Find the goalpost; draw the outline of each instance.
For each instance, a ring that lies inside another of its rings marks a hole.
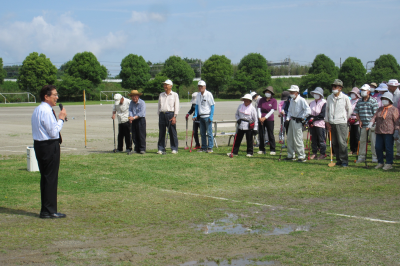
[[[100,101],[114,101],[114,95],[118,93],[122,95],[126,98],[126,97],[129,92],[125,91],[100,91]],[[106,99],[102,99],[102,94],[103,96]]]
[[[4,103],[6,104],[9,103],[36,103],[36,97],[32,94],[28,92],[12,93],[6,93],[2,92],[4,93],[0,93],[0,97],[1,95],[4,99]]]

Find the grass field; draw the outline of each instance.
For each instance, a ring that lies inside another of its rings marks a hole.
[[[37,218],[40,207],[39,173],[26,172],[26,156],[0,156],[0,162],[2,174],[0,180],[0,265],[25,264],[52,265],[178,265],[189,262],[194,262],[188,265],[218,265],[210,262],[230,264],[237,259],[244,259],[254,265],[280,264],[285,265],[396,265],[400,262],[398,233],[400,228],[399,193],[400,186],[398,170],[388,172],[372,169],[366,169],[352,163],[348,168],[328,167],[329,160],[307,162],[303,164],[295,162],[278,162],[278,156],[262,155],[246,158],[244,146],[237,157],[227,158],[228,147],[220,147],[211,154],[198,153],[180,149],[178,154],[156,155],[154,150],[144,155],[134,155],[128,156],[124,153],[94,153],[87,155],[62,155],[59,182],[59,211],[67,214],[67,218],[58,220],[44,220]],[[229,229],[244,229],[240,234],[230,234]],[[381,219],[373,222],[367,218]],[[339,216],[343,214],[356,217]],[[219,230],[212,231],[219,225]]]

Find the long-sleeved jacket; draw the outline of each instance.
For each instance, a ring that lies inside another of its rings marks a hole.
[[[325,122],[327,122],[331,124],[346,124],[351,115],[352,111],[352,109],[350,101],[347,95],[346,95],[341,92],[340,92],[337,98],[336,96],[335,98],[334,94],[329,95],[327,99],[326,107]]]

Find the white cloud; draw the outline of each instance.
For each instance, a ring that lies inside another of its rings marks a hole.
[[[133,11],[132,14],[131,18],[127,21],[133,23],[143,23],[153,21],[162,22],[166,20],[166,16],[162,14],[154,12],[141,12]]]
[[[0,53],[7,53],[16,60],[21,61],[30,53],[34,51],[44,53],[47,57],[62,60],[67,60],[72,58],[76,53],[86,51],[92,52],[97,56],[108,50],[122,47],[126,42],[126,37],[122,32],[108,33],[108,35],[97,38],[89,38],[88,29],[82,22],[74,20],[67,14],[63,14],[54,24],[48,23],[43,16],[34,17],[31,22],[24,22],[2,23],[0,26]]]

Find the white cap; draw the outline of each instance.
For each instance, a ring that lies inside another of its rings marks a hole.
[[[392,79],[388,81],[387,85],[390,86],[399,86],[398,80],[394,79]]]
[[[241,98],[241,102],[242,101],[246,99],[250,100],[251,101],[252,101],[252,97],[251,94],[246,94]]]
[[[254,91],[249,94],[253,97],[258,94]]]
[[[368,84],[364,84],[360,89],[360,90],[369,91],[370,91],[370,86]]]
[[[389,92],[385,92],[381,97],[382,98],[386,98],[391,101],[392,105],[393,103],[393,94]]]
[[[194,92],[192,95],[191,103],[194,104],[196,103],[196,99],[198,94],[198,92]]]
[[[162,83],[164,84],[173,85],[173,82],[169,79],[164,82]]]
[[[206,86],[206,85],[205,81],[201,80],[198,82],[198,86]]]
[[[291,86],[288,90],[288,91],[293,92],[299,92],[299,87],[296,85],[291,85]]]
[[[115,105],[119,105],[121,98],[122,100],[122,95],[117,93],[117,94],[114,95]]]

